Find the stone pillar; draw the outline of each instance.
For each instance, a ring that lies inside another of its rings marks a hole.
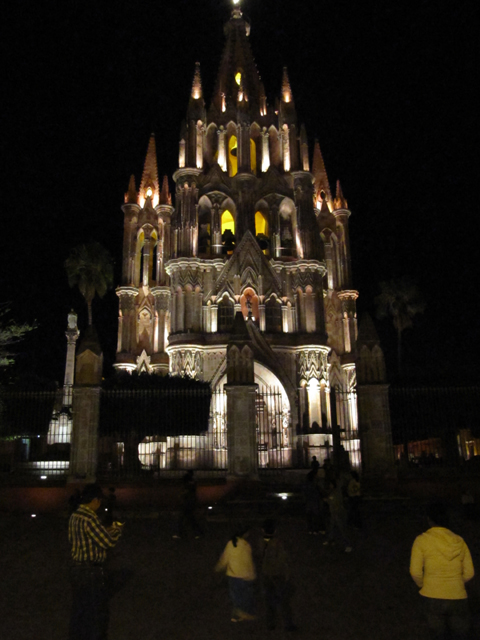
[[[389,384],[360,384],[357,388],[358,398],[359,429],[361,441],[363,470],[365,476],[383,478],[394,473],[394,460],[388,394]]]
[[[228,456],[228,475],[233,479],[258,479],[258,460],[256,430],[256,392],[257,386],[254,381],[254,360],[253,351],[246,323],[241,312],[237,312],[230,341],[227,348],[227,383],[225,387],[227,395],[227,434]]]
[[[72,400],[71,390],[74,382],[75,358],[76,343],[79,335],[79,331],[77,325],[77,315],[72,309],[68,316],[68,327],[66,332],[67,342],[67,353],[65,371],[63,393],[63,407],[71,406]]]
[[[95,329],[91,325],[85,333],[84,338],[81,342],[76,360],[75,385],[73,391],[73,419],[69,473],[69,481],[74,482],[79,480],[87,482],[95,482],[98,459],[98,429],[100,408],[101,384],[103,361],[103,356]]]
[[[258,479],[258,463],[256,433],[256,410],[255,405],[257,384],[230,385],[226,384],[225,388],[227,395],[227,435],[228,457],[228,476],[237,479],[243,478]]]

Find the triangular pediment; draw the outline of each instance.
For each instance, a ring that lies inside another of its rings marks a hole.
[[[292,192],[285,178],[276,167],[270,166],[265,175],[262,181],[260,191],[260,195],[264,196],[269,194],[274,193],[284,196],[291,196]]]
[[[243,236],[240,242],[236,247],[232,255],[224,267],[217,281],[216,290],[217,296],[227,290],[233,290],[234,276],[240,276],[240,290],[250,285],[258,294],[269,295],[274,292],[281,296],[282,286],[281,281],[278,275],[272,268],[269,261],[263,253],[252,233],[248,230]]]
[[[221,168],[218,163],[214,163],[208,172],[204,175],[203,179],[204,185],[200,191],[200,195],[207,194],[212,191],[218,191],[230,195],[230,189],[226,179],[226,175]]]

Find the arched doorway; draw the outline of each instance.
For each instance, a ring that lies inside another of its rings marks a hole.
[[[258,465],[259,469],[272,469],[292,467],[292,441],[293,437],[291,421],[291,410],[288,396],[282,383],[276,374],[259,362],[254,362],[254,369],[255,382],[258,386],[256,398],[256,420]],[[211,422],[214,442],[221,443],[226,446],[228,426],[227,405],[223,390],[227,380],[226,374],[219,381],[213,393],[211,415],[215,415],[215,419]]]

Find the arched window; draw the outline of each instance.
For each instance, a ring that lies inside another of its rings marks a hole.
[[[267,220],[265,216],[262,212],[258,211],[255,214],[255,231],[256,235],[261,234],[268,235],[268,224]]]
[[[265,305],[266,327],[266,332],[273,332],[277,333],[282,332],[282,312],[281,303],[277,300],[275,298],[271,298]]]
[[[260,247],[265,255],[269,254],[268,253],[269,245],[269,237],[268,222],[266,216],[260,211],[255,212],[255,234]]]
[[[250,156],[251,170],[255,175],[256,173],[256,144],[255,142],[251,137],[250,142]]]
[[[199,217],[198,240],[198,251],[199,255],[206,254],[210,254],[211,238],[211,214],[210,210],[206,209],[200,213]]]
[[[234,318],[234,305],[232,301],[226,296],[224,296],[218,305],[218,324],[217,324],[219,332],[227,332],[231,330],[233,324]]]
[[[228,162],[229,176],[232,177],[236,175],[238,171],[238,166],[237,153],[238,149],[237,144],[237,140],[236,136],[232,135],[229,139],[228,144]]]
[[[224,252],[228,254],[232,254],[235,246],[235,222],[233,216],[229,210],[225,210],[222,214],[221,219],[221,223],[222,243],[224,247]]]

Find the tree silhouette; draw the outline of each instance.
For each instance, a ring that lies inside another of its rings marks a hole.
[[[25,323],[20,325],[13,320],[8,318],[9,310],[5,304],[0,304],[0,367],[5,367],[13,363],[15,354],[11,352],[11,347],[23,339],[26,334],[36,328],[35,325],[30,325]]]
[[[113,285],[113,261],[111,255],[102,245],[97,242],[90,242],[92,243],[82,244],[72,249],[71,253],[64,263],[70,288],[77,285],[87,304],[88,310],[88,325],[92,326],[92,302],[96,294],[102,299],[105,294]]]
[[[380,283],[380,294],[375,297],[376,313],[377,318],[383,319],[390,315],[393,321],[393,325],[397,333],[397,358],[398,374],[401,375],[402,369],[402,332],[413,325],[413,317],[419,313],[423,313],[425,309],[426,305],[417,286],[407,278],[403,277],[398,279],[393,279],[389,281],[384,281]]]

